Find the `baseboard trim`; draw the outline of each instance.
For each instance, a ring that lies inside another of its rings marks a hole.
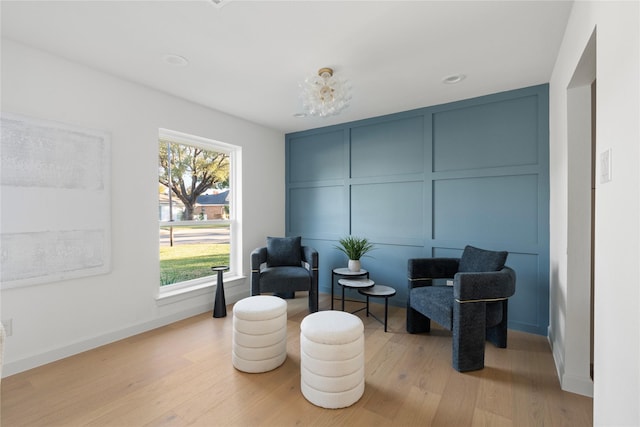
[[[55,349],[10,362],[5,362],[2,367],[2,378],[9,376],[68,357],[145,332],[191,317],[207,312],[211,312],[213,308],[213,298],[209,303],[196,305],[185,310],[143,322],[115,331],[110,332]],[[226,296],[226,304],[232,304],[249,295],[248,291],[241,286],[229,287]]]
[[[562,384],[562,380],[564,373],[564,362],[563,355],[560,353],[558,348],[554,344],[555,341],[551,327],[549,325],[548,330],[547,337],[555,364],[557,376],[560,383]]]
[[[564,391],[566,391],[589,397],[593,397],[593,381],[589,378],[579,377],[574,375],[566,374],[562,376],[561,387]]]
[[[2,374],[3,377],[9,376],[80,353],[123,339],[190,317],[197,315],[210,310],[210,305],[208,304],[191,308],[187,310],[149,321],[130,326],[126,328],[104,334],[32,356],[24,358],[4,364]]]
[[[553,346],[555,342],[551,328],[549,327],[547,336],[551,349],[560,385],[562,390],[578,394],[589,397],[593,397],[593,380],[589,377],[585,378],[581,376],[572,375],[565,372],[564,358],[557,346]]]

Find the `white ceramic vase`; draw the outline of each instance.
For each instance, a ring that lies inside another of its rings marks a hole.
[[[359,272],[361,269],[361,264],[360,260],[355,260],[349,259],[348,264],[348,269],[353,272]]]

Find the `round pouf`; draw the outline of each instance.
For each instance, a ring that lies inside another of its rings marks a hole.
[[[321,311],[306,316],[300,324],[301,332],[300,338],[301,352],[301,391],[307,400],[317,406],[333,409],[348,407],[358,401],[364,393],[364,326],[360,319],[352,314],[340,311]]]
[[[275,369],[284,363],[287,355],[286,349],[287,319],[287,302],[278,297],[262,295],[245,298],[239,301],[233,306],[232,362],[234,367],[242,372],[255,373],[265,372]]]

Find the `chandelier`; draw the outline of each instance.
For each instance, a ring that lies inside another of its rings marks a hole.
[[[348,82],[338,78],[333,75],[333,69],[325,67],[320,69],[317,76],[310,76],[300,85],[301,89],[301,97],[303,105],[308,115],[323,117],[331,115],[335,115],[347,107],[351,98],[350,90],[350,86]]]

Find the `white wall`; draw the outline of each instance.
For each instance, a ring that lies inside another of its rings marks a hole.
[[[595,2],[577,1],[574,5],[550,83],[551,269],[551,292],[550,337],[554,350],[557,365],[570,372],[580,372],[571,365],[579,352],[588,352],[583,340],[573,339],[588,333],[589,325],[574,319],[588,317],[589,304],[571,305],[566,301],[584,300],[585,284],[568,282],[567,277],[578,276],[567,259],[567,250],[571,250],[572,219],[568,205],[575,181],[568,177],[571,162],[568,157],[573,152],[568,142],[568,88],[592,34],[596,34],[597,109],[596,114],[596,156],[611,147],[613,155],[613,180],[604,184],[596,182],[595,279],[595,295],[594,424],[600,426],[640,426],[640,204],[640,177],[638,165],[640,158],[640,8],[638,2]]]
[[[264,245],[266,235],[282,235],[284,231],[284,134],[141,86],[4,39],[2,43],[1,112],[14,113],[111,133],[111,169],[112,270],[110,274],[1,291],[1,318],[13,320],[13,335],[6,339],[3,375],[8,375],[118,339],[212,309],[214,288],[209,288],[194,294],[157,302],[159,277],[157,203],[157,151],[158,129],[162,127],[242,146],[243,228],[243,278],[225,281],[227,304],[249,294],[249,253],[253,248]],[[19,203],[2,199],[2,210],[20,208]]]

